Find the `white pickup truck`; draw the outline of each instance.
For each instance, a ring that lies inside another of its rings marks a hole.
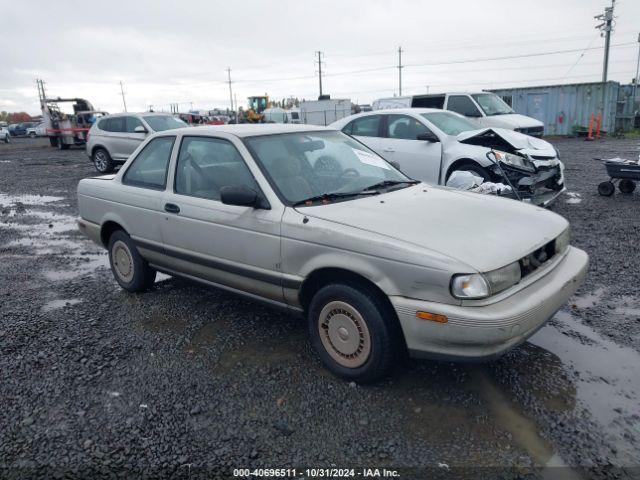
[[[450,110],[467,117],[480,128],[501,128],[513,130],[536,137],[541,137],[544,132],[544,124],[539,120],[523,115],[514,112],[512,108],[493,92],[462,92],[460,93],[445,93],[395,97],[378,99],[372,103],[373,110],[405,108],[433,108]]]

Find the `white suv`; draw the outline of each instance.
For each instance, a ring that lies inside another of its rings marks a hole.
[[[150,113],[129,113],[109,115],[100,118],[89,130],[86,145],[86,153],[91,159],[97,171],[104,174],[112,172],[117,164],[123,164],[129,156],[150,133],[184,127],[186,123],[170,114],[149,112]]]

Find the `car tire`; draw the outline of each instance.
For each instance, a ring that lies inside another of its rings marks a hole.
[[[322,288],[313,296],[307,312],[308,326],[312,344],[326,368],[336,375],[347,379],[366,383],[378,380],[388,375],[402,353],[402,334],[395,314],[374,290],[356,284],[331,284]]]
[[[624,194],[631,194],[635,190],[636,186],[635,182],[629,179],[621,179],[618,185],[619,191]]]
[[[65,143],[64,142],[60,137],[57,142],[57,146],[59,150],[65,150],[69,149],[69,145]]]
[[[33,139],[34,138],[36,138],[36,136],[35,132],[30,132],[29,135],[29,137]]]
[[[615,187],[614,184],[610,181],[603,181],[605,182],[601,182],[598,186],[598,193],[602,196],[606,196],[608,197],[613,195],[615,191]]]
[[[128,234],[122,230],[117,230],[110,236],[108,244],[108,250],[110,266],[115,279],[122,288],[130,292],[140,292],[149,289],[154,283],[156,275],[156,271],[150,267],[148,263],[139,253],[134,243]]]
[[[8,135],[6,135],[4,139],[5,144],[11,143],[10,142],[10,136]]]
[[[49,137],[50,145],[52,147],[57,147],[58,143],[58,139],[55,137]]]
[[[482,177],[484,182],[491,181],[491,176],[488,170],[478,164],[469,162],[461,164],[450,171],[447,177],[447,181],[453,172],[458,171],[468,171],[472,173],[477,176]]]
[[[92,156],[92,160],[96,169],[99,173],[106,174],[113,172],[115,168],[115,164],[109,154],[104,148],[98,148],[94,150]]]

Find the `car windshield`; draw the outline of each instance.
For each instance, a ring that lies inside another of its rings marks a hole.
[[[143,118],[154,131],[158,132],[172,129],[181,128],[188,126],[185,122],[172,116],[168,115],[158,115],[156,116],[144,116]]]
[[[487,93],[482,94],[473,94],[472,96],[480,106],[487,116],[509,114],[514,113],[511,107],[495,94]]]
[[[327,131],[316,131],[249,137],[245,141],[256,161],[266,173],[274,187],[287,202],[295,204],[309,200],[323,200],[320,197],[350,199],[362,195],[379,193],[380,189],[397,188],[411,184],[411,180],[369,149],[341,132]]]
[[[479,127],[460,115],[450,112],[442,111],[440,112],[435,112],[422,114],[423,117],[443,132],[448,135],[454,136],[466,131],[477,130]]]

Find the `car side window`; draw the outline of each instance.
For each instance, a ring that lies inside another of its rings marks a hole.
[[[125,117],[126,119],[126,132],[129,133],[136,133],[135,128],[139,126],[143,126],[142,122],[136,117]]]
[[[175,193],[213,200],[220,200],[220,189],[225,186],[246,186],[258,192],[260,189],[241,155],[233,144],[227,140],[223,139],[207,137],[184,137],[181,144],[176,167],[175,184]]]
[[[125,117],[113,117],[101,120],[99,126],[102,130],[110,132],[125,132]]]
[[[457,95],[453,96],[450,96],[447,105],[447,109],[454,112],[467,116],[476,117],[481,116],[481,113],[473,102],[469,97],[462,95]]]
[[[159,190],[163,190],[166,185],[167,172],[172,149],[176,136],[164,136],[155,138],[148,143],[136,157],[125,173],[123,179],[123,184]]]
[[[389,115],[387,125],[387,134],[388,138],[410,140],[417,140],[417,135],[425,133],[429,131],[427,127],[414,118],[404,115]]]
[[[355,119],[352,123],[352,128],[351,135],[357,136],[378,137],[379,135],[379,127],[381,116],[379,115],[373,115]]]

